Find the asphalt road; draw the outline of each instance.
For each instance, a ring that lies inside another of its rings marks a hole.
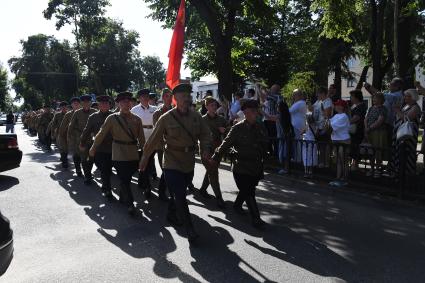
[[[37,146],[36,139],[25,134],[18,124],[19,145],[25,154],[20,168],[0,174],[0,209],[11,221],[14,231],[15,256],[8,271],[0,278],[1,282],[221,282],[425,282],[425,209],[385,200],[374,199],[345,192],[336,192],[312,183],[303,183],[268,174],[258,188],[257,197],[263,219],[269,224],[263,232],[250,227],[249,217],[236,215],[230,207],[237,191],[230,172],[221,169],[220,178],[228,210],[217,210],[213,200],[205,201],[195,193],[189,197],[194,223],[202,238],[196,247],[190,247],[181,230],[171,227],[165,220],[166,205],[154,197],[146,202],[134,184],[139,212],[136,218],[130,218],[119,202],[107,202],[101,195],[98,186],[84,186],[82,179],[60,168],[57,151],[45,152]],[[194,186],[200,186],[204,172],[203,166],[196,164]]]

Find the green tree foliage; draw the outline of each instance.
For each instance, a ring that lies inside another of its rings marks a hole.
[[[9,95],[8,77],[7,70],[3,67],[1,63],[0,64],[0,110],[6,111],[7,102],[7,98]]]
[[[162,63],[159,58],[160,57],[154,56],[146,56],[141,59],[140,66],[143,74],[144,80],[145,81],[144,85],[153,91],[157,89],[158,88],[160,83],[164,82],[165,78],[165,70]]]
[[[295,89],[299,89],[303,91],[307,98],[312,99],[318,86],[315,81],[315,73],[311,71],[307,72],[303,72],[295,73],[284,87],[283,86],[282,92],[284,97],[287,102],[291,102],[292,94]]]
[[[77,88],[77,64],[76,60],[73,56],[71,47],[68,41],[61,42],[51,36],[40,34],[31,36],[26,40],[21,40],[22,49],[22,53],[20,57],[13,57],[8,61],[11,71],[16,75],[12,83],[12,87],[15,91],[18,99],[23,98],[25,102],[31,104],[33,108],[39,107],[44,103],[50,103],[54,100],[62,100],[67,99],[76,94]]]

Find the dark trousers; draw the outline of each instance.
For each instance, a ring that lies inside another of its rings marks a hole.
[[[78,173],[79,171],[81,174],[81,159],[79,154],[74,154],[73,156],[73,160],[76,172]]]
[[[171,198],[168,209],[168,214],[174,215],[177,214],[183,223],[187,230],[193,229],[191,218],[188,205],[186,198],[186,190],[188,186],[192,181],[194,175],[193,171],[189,173],[184,173],[180,171],[171,169],[165,169],[163,170],[166,183],[170,193]]]
[[[60,160],[63,166],[64,165],[66,166],[68,163],[68,153],[66,152],[62,152],[61,150],[60,155]]]
[[[144,190],[146,192],[150,192],[152,187],[150,180],[150,176],[152,176],[152,170],[155,160],[154,161],[155,151],[149,158],[148,164],[145,171],[139,173],[138,182],[138,186]],[[142,153],[141,155],[139,152],[140,158],[141,158]]]
[[[120,180],[120,191],[119,195],[120,197],[120,201],[129,206],[133,206],[134,198],[131,189],[131,179],[133,175],[138,169],[138,160],[132,161],[113,161],[113,166],[115,167],[118,176]]]
[[[255,198],[255,191],[257,186],[260,179],[259,177],[246,174],[241,174],[233,172],[234,179],[239,191],[239,192],[235,201],[234,204],[235,207],[241,208],[244,202],[246,202],[248,208],[252,218],[254,221],[260,218],[258,207]]]
[[[207,190],[207,189],[210,184],[212,188],[215,195],[218,200],[222,200],[222,194],[220,189],[219,178],[218,168],[210,168],[209,164],[204,164],[205,167],[207,171],[206,170],[201,188],[201,190]]]
[[[276,121],[266,120],[265,119],[264,124],[268,134],[269,139],[270,138],[268,151],[269,149],[270,154],[277,156],[278,154],[278,147],[277,134]]]
[[[99,169],[100,169],[101,175],[102,189],[105,191],[111,191],[111,181],[110,181],[112,173],[112,154],[110,153],[100,152],[96,152],[94,159],[94,162]]]
[[[92,172],[93,164],[94,162],[92,158],[85,156],[83,156],[81,157],[82,161],[82,166],[84,174],[84,177],[87,179],[92,179]]]

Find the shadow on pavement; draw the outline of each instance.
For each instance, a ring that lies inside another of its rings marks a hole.
[[[195,278],[184,272],[176,265],[167,259],[167,254],[176,250],[176,244],[171,234],[166,228],[165,216],[166,210],[164,204],[157,201],[146,203],[141,200],[141,192],[135,193],[135,199],[137,202],[138,213],[136,217],[130,217],[127,213],[126,208],[117,201],[110,201],[102,197],[99,186],[84,186],[81,178],[73,177],[71,171],[62,171],[51,174],[51,178],[57,181],[68,192],[70,196],[75,202],[84,207],[84,211],[88,217],[99,225],[98,231],[105,239],[119,248],[127,254],[135,258],[151,258],[155,261],[154,270],[155,274],[163,278],[172,279],[176,278],[183,282],[198,282]],[[133,193],[136,186],[133,184]]]
[[[3,191],[7,190],[13,187],[14,186],[19,184],[19,179],[18,179],[14,177],[4,175],[0,175],[0,192]]]

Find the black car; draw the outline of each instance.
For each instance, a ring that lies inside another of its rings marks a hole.
[[[0,213],[0,276],[4,274],[9,266],[12,260],[13,256],[13,232],[10,227],[10,223],[8,219],[1,214],[1,211]]]
[[[17,137],[16,134],[0,134],[0,172],[13,169],[19,167],[22,159],[22,152],[23,151],[19,150]]]

